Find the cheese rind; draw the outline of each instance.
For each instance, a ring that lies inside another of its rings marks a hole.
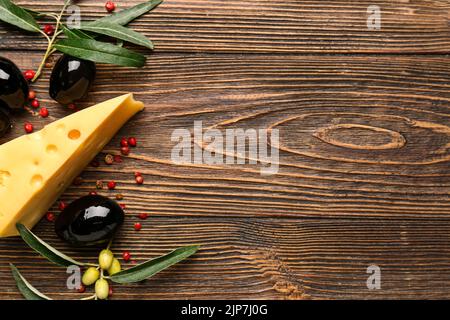
[[[143,108],[143,103],[134,100],[132,94],[127,94],[101,103],[78,112],[49,124],[41,130],[32,134],[22,136],[0,146],[0,237],[14,236],[18,234],[15,226],[18,221],[31,228],[36,224],[64,191],[81,172],[104,147],[124,124],[135,114]]]

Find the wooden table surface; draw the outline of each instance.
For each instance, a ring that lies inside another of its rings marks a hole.
[[[86,106],[130,91],[146,104],[146,110],[131,120],[105,149],[116,152],[120,136],[137,136],[140,144],[121,164],[87,168],[82,175],[84,184],[68,188],[61,199],[70,201],[95,189],[95,181],[115,179],[118,183],[117,191],[99,191],[109,197],[122,192],[126,206],[126,220],[113,246],[115,252],[130,251],[137,262],[165,253],[179,246],[200,243],[202,249],[190,259],[140,284],[114,287],[114,299],[245,299],[450,298],[450,90],[450,0],[380,0],[382,24],[380,30],[367,30],[367,9],[374,1],[270,0],[167,0],[157,8],[130,25],[155,41],[156,49],[148,57],[145,69],[131,69],[99,65],[95,87],[81,106]],[[171,132],[178,128],[192,129],[194,120],[202,120],[205,127],[216,125],[220,128],[267,128],[275,124],[280,131],[280,170],[275,176],[261,176],[256,165],[176,165],[171,162]],[[20,299],[7,263],[13,262],[35,286],[53,298],[76,299],[81,295],[65,288],[66,272],[37,255],[18,238],[0,239],[0,299]],[[0,55],[13,59],[22,69],[37,68],[45,47],[44,40],[0,23]],[[16,128],[3,142],[21,134],[23,121],[29,120],[38,128],[71,112],[49,99],[47,92],[50,69],[46,69],[42,79],[34,85],[43,105],[49,108],[52,117],[45,120],[27,114],[16,119]],[[97,250],[69,248],[55,236],[52,223],[43,220],[33,229],[37,234],[59,249],[79,259],[95,260]],[[105,14],[102,1],[81,0],[82,19],[92,20]],[[16,3],[47,12],[58,12],[61,0],[21,0]],[[381,268],[381,290],[368,290],[366,269],[371,264]],[[142,211],[150,214],[139,233],[132,229]],[[145,175],[145,185],[137,186],[132,173],[138,169]],[[141,1],[117,1],[119,7],[131,6]]]

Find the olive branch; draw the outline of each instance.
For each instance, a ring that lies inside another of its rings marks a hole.
[[[38,237],[22,224],[18,223],[16,227],[22,239],[35,251],[56,265],[64,267],[75,265],[82,267],[88,267],[82,278],[82,283],[88,286],[95,283],[95,293],[80,300],[104,299],[108,298],[109,287],[108,280],[116,283],[123,284],[139,282],[151,277],[163,270],[191,256],[199,249],[199,245],[181,247],[167,254],[142,263],[125,270],[121,270],[120,264],[109,249],[112,240],[109,242],[108,247],[100,252],[98,264],[79,262],[56,249]],[[52,299],[42,293],[28,282],[14,265],[10,264],[13,276],[19,290],[26,299],[31,300],[50,300]],[[108,275],[104,274],[108,271]]]

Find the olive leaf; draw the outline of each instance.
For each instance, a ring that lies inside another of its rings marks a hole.
[[[22,29],[33,32],[40,32],[40,28],[36,21],[30,13],[24,9],[16,5],[9,0],[0,0],[0,20],[16,26]]]
[[[14,265],[10,263],[10,267],[17,286],[19,290],[22,294],[27,300],[51,300],[51,299],[40,292],[34,287],[23,277],[19,271]]]
[[[129,67],[140,67],[144,65],[146,58],[142,55],[121,47],[112,44],[89,39],[68,39],[59,40],[54,46],[54,48],[62,52],[78,58],[89,60],[94,62],[111,64]]]
[[[80,28],[81,30],[93,32],[99,34],[106,35],[114,38],[132,43],[138,45],[153,49],[153,45],[151,41],[141,34],[128,28],[122,26],[118,24],[109,22],[101,21],[95,21],[82,24]]]
[[[181,261],[194,254],[198,250],[199,246],[188,246],[179,248],[165,255],[143,263],[123,271],[117,273],[111,276],[111,281],[118,283],[129,283],[138,282],[144,280],[169,267]]]
[[[55,249],[32,233],[29,229],[22,224],[18,223],[17,222],[16,227],[22,239],[34,250],[41,255],[57,265],[66,267],[72,265],[84,266],[85,264],[77,261]]]
[[[61,25],[63,33],[67,36],[66,37],[74,39],[80,39],[78,38],[85,39],[93,39],[93,37],[92,37],[86,33],[78,29],[74,28],[70,28],[65,25]]]
[[[132,21],[138,17],[150,11],[159,5],[164,0],[151,0],[126,9],[120,11],[111,15],[98,19],[97,21],[113,23],[121,25],[125,25]]]

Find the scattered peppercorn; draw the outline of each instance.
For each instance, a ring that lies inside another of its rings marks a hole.
[[[33,79],[35,75],[35,71],[31,70],[27,70],[24,72],[24,76],[27,80],[31,80]]]
[[[108,154],[106,155],[104,160],[107,165],[112,165],[114,161],[114,159],[112,155],[110,154]]]
[[[139,218],[143,220],[147,219],[148,218],[148,214],[144,213],[142,213],[138,215]]]
[[[135,172],[134,175],[136,177],[143,175],[139,172]]]
[[[122,147],[121,149],[121,153],[126,156],[129,155],[130,151],[129,147]]]
[[[137,139],[134,137],[130,137],[128,140],[128,142],[129,146],[134,147],[138,146],[137,145]]]
[[[77,291],[79,292],[77,293],[84,293],[86,289],[86,288],[83,284],[81,285],[80,286]]]
[[[39,112],[40,116],[44,118],[48,117],[49,116],[49,112],[47,108],[44,107],[40,109]],[[36,101],[35,99],[34,101]]]
[[[111,297],[113,294],[113,290],[112,286],[109,286],[109,292],[108,297]]]
[[[128,251],[124,251],[122,255],[124,261],[128,262],[130,260],[131,256],[131,255]]]
[[[39,100],[37,99],[35,99],[31,101],[31,106],[34,108],[38,108],[40,105]]]
[[[67,206],[67,205],[64,201],[60,201],[58,207],[60,211],[63,211]]]
[[[82,177],[79,176],[75,178],[73,182],[73,185],[78,186],[83,184],[83,182],[84,182]]]
[[[137,232],[138,231],[142,229],[142,224],[138,222],[134,224],[134,228]]]
[[[97,195],[97,192],[95,191],[91,191],[90,190],[89,195]]]
[[[73,103],[71,103],[67,105],[68,109],[73,110],[77,109],[76,108],[76,105]]]
[[[100,165],[99,161],[95,160],[94,159],[91,163],[91,166],[95,167],[99,167]]]
[[[135,179],[136,183],[141,185],[142,184],[144,183],[144,178],[141,176],[136,176]]]
[[[122,157],[119,155],[114,155],[114,162],[118,163],[122,163],[123,161]]]
[[[53,213],[49,212],[46,214],[46,220],[50,222],[54,222],[55,220],[55,215]]]
[[[27,121],[24,125],[25,132],[28,133],[32,133],[34,129],[32,124],[28,122]]]
[[[97,180],[96,183],[96,188],[99,189],[103,189],[103,181],[99,180]]]
[[[34,100],[36,97],[36,92],[32,90],[30,90],[28,94],[28,99],[30,100]]]
[[[122,203],[118,205],[123,209],[127,208],[126,207],[126,205]]]
[[[121,138],[120,142],[120,146],[123,147],[128,147],[128,142],[127,138],[123,138],[125,137]]]
[[[105,4],[105,8],[108,12],[112,12],[114,11],[116,7],[115,3],[111,1],[107,1]]]
[[[45,68],[50,68],[54,65],[50,62],[47,62],[44,64]]]
[[[53,26],[54,25],[46,24],[43,29],[44,33],[48,35],[48,36],[52,36],[53,35],[55,30]]]
[[[123,199],[123,195],[121,194],[116,194],[116,199],[118,200],[122,200]]]
[[[114,181],[109,181],[107,185],[108,189],[111,190],[115,189],[116,187],[116,182]]]

